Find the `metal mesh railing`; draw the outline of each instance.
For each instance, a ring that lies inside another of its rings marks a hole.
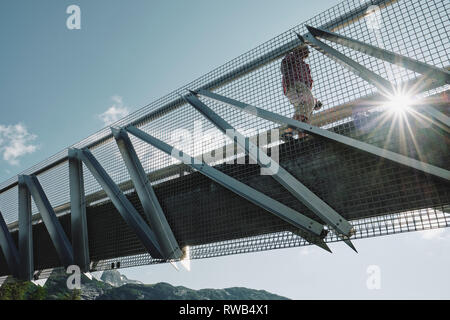
[[[280,65],[284,55],[300,44],[294,32],[306,34],[305,25],[325,28],[349,37],[443,68],[450,66],[449,18],[450,14],[450,2],[443,0],[423,1],[419,0],[373,1],[348,0],[295,27],[117,122],[117,127],[132,124],[193,156],[198,156],[221,148],[231,142],[193,108],[180,100],[179,94],[186,94],[186,89],[206,88],[218,93],[289,117],[293,116],[293,107],[282,91]],[[319,52],[312,49],[307,61],[314,81],[312,91],[315,97],[323,102],[324,107],[314,113],[312,124],[448,169],[449,165],[443,155],[448,154],[448,133],[438,128],[422,116],[393,114],[368,101],[368,97],[377,94],[374,87]],[[332,154],[326,159],[321,159],[327,174],[312,176],[306,185],[321,196],[330,199],[332,207],[355,208],[357,203],[371,204],[354,210],[350,218],[358,229],[356,237],[374,236],[412,230],[401,228],[386,228],[378,226],[379,219],[396,224],[404,213],[388,202],[406,203],[408,197],[395,191],[400,190],[432,199],[430,207],[422,207],[424,202],[417,201],[416,208],[404,208],[422,219],[423,213],[438,212],[444,217],[421,220],[418,230],[448,226],[448,216],[442,208],[450,203],[450,195],[430,183],[420,190],[412,186],[417,174],[405,171],[402,178],[392,172],[380,169],[371,182],[379,194],[360,193],[357,189],[324,191],[331,182],[337,187],[351,184],[356,177],[366,171],[377,172],[377,163],[366,159],[361,162],[358,153],[348,153],[345,172]],[[155,187],[164,182],[178,179],[159,196],[164,199],[166,211],[174,207],[168,201],[183,207],[196,199],[176,198],[176,194],[184,190],[196,190],[195,179],[179,179],[190,173],[176,161],[142,141],[131,136],[133,144],[146,172],[155,177],[151,182]],[[287,230],[239,239],[194,246],[191,251],[194,258],[301,245],[304,241]],[[52,205],[60,213],[69,212],[69,195],[67,154],[66,150],[25,171],[25,175],[38,172],[38,178]],[[72,146],[78,148],[89,146],[95,157],[124,192],[134,191],[129,182],[130,177],[108,127]],[[251,136],[278,127],[277,124],[240,112],[209,99],[201,98],[205,103],[242,133]],[[361,64],[399,86],[422,76],[394,66],[339,45],[324,41]],[[18,214],[16,178],[0,184],[0,210],[8,224],[16,222]],[[306,137],[307,148],[299,150],[297,144],[288,145],[281,149],[280,158],[287,159],[293,156],[306,159],[322,152],[322,142]],[[84,168],[85,191],[90,207],[107,199],[93,176]],[[279,188],[268,189],[260,184],[260,191],[289,206],[308,213],[286,190]],[[187,229],[196,223],[207,232],[220,232],[219,226],[210,226],[206,217],[191,222],[178,213],[170,213],[167,218],[172,226],[175,219],[184,221]],[[219,169],[239,180],[245,180],[252,168],[236,165]],[[122,266],[153,262],[149,255],[144,254],[122,259]],[[216,208],[215,215],[225,215],[231,210],[245,215],[247,209],[240,205],[230,203],[227,207]],[[429,95],[448,90],[448,86],[437,86]],[[369,7],[377,5],[375,24]],[[362,114],[358,113],[358,107],[362,104],[370,106]],[[336,241],[335,235],[331,232],[327,241]],[[180,136],[192,138],[180,142]],[[98,267],[107,267],[109,260]],[[33,203],[33,215],[38,212]],[[358,214],[367,218],[357,219]],[[261,225],[269,222],[262,219]],[[101,243],[91,244],[101,247]]]

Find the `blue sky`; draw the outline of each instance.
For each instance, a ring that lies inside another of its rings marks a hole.
[[[135,1],[19,0],[0,2],[0,107],[0,181],[4,180],[95,132],[108,122],[125,115],[170,92],[297,24],[340,2],[336,0],[307,1],[291,0],[251,0]],[[356,254],[342,244],[332,244],[333,255],[309,247],[279,250],[259,253],[192,261],[191,271],[176,271],[169,265],[141,267],[122,270],[127,276],[148,283],[163,281],[194,288],[242,286],[266,290],[293,298],[450,298],[449,250],[450,235],[447,229],[422,233],[415,233],[355,241],[360,253]],[[71,3],[81,7],[81,30],[67,30],[66,25],[66,9]],[[381,274],[381,290],[369,290],[366,285],[367,268],[372,265],[379,266]]]

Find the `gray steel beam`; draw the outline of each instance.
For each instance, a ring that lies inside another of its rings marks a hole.
[[[425,106],[422,110],[430,115],[430,116],[444,124],[448,127],[450,127],[450,118],[443,113],[430,106]]]
[[[86,166],[94,177],[102,187],[109,198],[127,224],[136,234],[138,238],[153,258],[158,259],[162,259],[161,249],[153,232],[131,203],[114,182],[104,169],[87,148],[83,149],[73,149],[76,153],[77,158],[81,160]]]
[[[319,28],[315,28],[307,25],[306,27],[313,36],[328,40],[345,46],[371,56],[377,58],[424,75],[433,78],[438,81],[443,83],[450,84],[450,74],[447,70],[436,67],[419,61],[375,46],[350,38],[336,33]]]
[[[298,38],[320,52],[343,66],[369,83],[375,86],[382,94],[387,95],[391,95],[393,92],[393,88],[391,83],[387,80],[365,67],[357,62],[346,56],[330,46],[315,38],[310,32],[303,36],[303,37],[297,34]]]
[[[138,157],[130,139],[126,131],[120,128],[111,128],[113,134],[132,181],[151,227],[154,232],[161,249],[163,256],[166,260],[181,259],[183,254],[168,223],[160,204],[142,165]]]
[[[190,166],[217,183],[246,199],[258,206],[275,215],[301,230],[304,238],[308,241],[330,251],[328,247],[322,239],[326,234],[323,225],[309,218],[277,201],[229,176],[210,166],[203,162],[199,163],[193,158],[177,149],[133,126],[127,126],[125,129],[130,133],[169,155],[177,159],[185,162],[185,164]]]
[[[23,280],[33,280],[34,266],[33,241],[32,228],[32,218],[31,195],[25,182],[23,175],[18,175],[18,197],[19,205],[18,203],[19,215],[19,245],[20,265],[19,278]]]
[[[388,51],[363,42],[328,31],[310,26],[306,26],[309,32],[304,39],[309,44],[331,58],[340,63],[370,83],[374,85],[383,92],[389,93],[389,87],[386,82],[386,80],[349,58],[317,39],[319,37],[348,47],[371,56],[405,68],[424,75],[426,79],[421,79],[419,84],[424,84],[430,77],[443,85],[450,84],[450,72],[405,56]],[[450,118],[432,107],[423,108],[430,116],[444,124],[448,127],[450,126]],[[423,89],[417,86],[416,90]],[[396,94],[394,89],[391,94]],[[304,38],[298,35],[301,40]],[[382,78],[385,82],[383,84]]]
[[[337,231],[337,234],[346,237],[350,237],[353,229],[352,225],[347,221],[338,213],[305,186],[280,165],[274,162],[257,146],[249,140],[246,142],[246,138],[227,122],[194,95],[184,97],[186,101],[195,108],[215,125],[220,130],[244,149],[250,157],[257,162],[260,166],[269,170],[273,178],[291,193],[295,197],[319,217]],[[270,168],[266,165],[271,163]]]
[[[34,200],[54,246],[56,250],[61,263],[66,267],[74,264],[73,250],[70,242],[57,218],[55,213],[48,199],[45,194],[43,189],[36,176],[23,175],[22,178]]]
[[[374,155],[426,173],[448,181],[450,180],[450,171],[402,155],[394,152],[371,145],[318,127],[286,117],[233,99],[205,90],[199,90],[197,93],[210,98],[221,102],[243,111],[261,118],[281,124],[285,124],[311,134],[325,138]]]
[[[20,276],[19,275],[20,260],[19,253],[7,226],[2,214],[0,213],[0,246],[2,250],[8,266],[10,272],[16,277]]]
[[[86,204],[84,187],[83,168],[82,163],[76,156],[77,152],[72,149],[68,149],[69,174],[70,196],[71,220],[71,225],[72,243],[74,254],[74,263],[79,266],[82,272],[88,272],[90,264],[89,250],[86,208]]]

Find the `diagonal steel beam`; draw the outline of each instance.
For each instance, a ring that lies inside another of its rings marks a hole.
[[[393,93],[393,88],[390,82],[367,68],[338,51],[330,46],[319,40],[314,37],[311,33],[307,33],[306,35],[302,36],[297,33],[297,37],[303,42],[309,45],[320,52],[343,66],[369,83],[375,86],[381,93],[385,95],[389,95]]]
[[[43,189],[36,176],[32,175],[31,176],[23,175],[22,178],[30,193],[39,211],[54,246],[56,250],[61,263],[66,267],[74,264],[73,250],[70,242],[57,218],[55,213]]]
[[[352,72],[377,88],[381,94],[387,97],[395,96],[395,90],[391,83],[387,80],[328,45],[317,39],[315,34],[326,34],[326,32],[307,26],[310,32],[304,36],[297,34],[297,36],[302,42],[306,43],[328,57],[334,60]],[[433,66],[427,65],[415,60],[391,53],[393,56],[389,56],[388,51],[380,52],[376,51],[375,49],[383,50],[372,46],[365,51],[371,52],[371,55],[383,56],[386,61],[388,56],[390,61],[396,61],[396,59],[400,61],[411,70],[425,72],[427,69],[426,75],[430,74],[438,79],[438,82],[447,83],[450,73],[446,70],[437,68]],[[430,106],[423,109],[433,118],[444,124],[448,127],[450,122],[449,117]],[[422,90],[426,82],[422,80],[416,83],[420,85],[416,88]],[[363,43],[356,44],[352,42],[353,46],[361,49]],[[337,33],[328,37],[336,39]],[[352,39],[347,38],[346,43],[349,44]]]
[[[19,215],[19,247],[20,263],[19,278],[23,280],[30,280],[33,278],[34,268],[33,240],[32,227],[32,218],[31,195],[25,183],[23,176],[19,174],[18,179],[18,197],[19,205],[18,203]]]
[[[374,57],[427,76],[433,78],[439,82],[450,84],[450,72],[444,69],[439,68],[422,62],[381,48],[341,35],[336,33],[319,28],[315,28],[311,26],[306,25],[306,27],[313,36],[328,40],[350,48]]]
[[[444,124],[448,127],[450,127],[450,117],[430,106],[427,106],[421,109],[427,113],[433,118],[439,121]]]
[[[385,83],[381,87],[377,86],[381,77],[372,72],[368,73],[366,68],[322,42],[316,38],[319,37],[348,47],[363,53],[424,75],[426,77],[415,83],[418,85],[412,87],[416,90],[422,89],[421,87],[426,84],[427,80],[435,80],[443,85],[450,84],[450,73],[448,70],[439,68],[402,55],[391,52],[366,43],[325,30],[316,28],[310,26],[306,26],[309,32],[305,37],[304,40],[318,50],[344,65],[352,71],[359,70],[356,74],[385,92],[388,88]],[[430,116],[449,127],[450,127],[450,118],[441,112],[430,106],[424,109]],[[301,39],[303,39],[301,36],[297,35]],[[395,94],[395,90],[391,94]]]
[[[131,203],[114,182],[104,169],[87,148],[82,149],[75,149],[77,158],[81,160],[86,166],[94,177],[102,187],[109,198],[127,224],[135,233],[144,246],[153,258],[158,259],[162,259],[161,249],[154,233],[153,232]]]
[[[77,151],[69,148],[68,152],[69,172],[70,198],[71,218],[71,224],[72,242],[74,253],[74,261],[76,265],[78,265],[83,272],[88,272],[90,264],[89,250],[86,208],[86,204],[84,186],[83,169],[82,162],[76,157]]]
[[[7,226],[2,214],[0,213],[0,247],[2,250],[8,266],[10,272],[16,277],[19,275],[20,259],[19,253]]]
[[[296,227],[300,229],[303,238],[308,241],[317,245],[331,252],[323,240],[326,235],[323,225],[313,220],[256,190],[210,166],[203,162],[199,163],[193,158],[177,149],[133,126],[127,126],[125,130],[142,140],[171,156],[182,161],[217,183],[246,199],[258,206],[268,211]]]
[[[240,110],[267,120],[282,124],[286,124],[311,134],[325,138],[332,141],[340,143],[345,145],[406,166],[440,178],[445,180],[450,181],[450,171],[402,155],[394,152],[371,145],[358,140],[354,139],[302,122],[253,106],[206,90],[200,90],[196,93],[221,102]]]
[[[162,208],[140,161],[129,137],[126,131],[120,128],[111,128],[120,152],[127,168],[143,208],[151,227],[154,232],[161,249],[164,258],[168,260],[177,259],[181,259],[183,254],[168,223]]]
[[[347,221],[343,217],[317,196],[281,166],[264,153],[261,149],[252,142],[247,139],[232,126],[211,109],[193,94],[195,93],[191,91],[192,95],[183,97],[187,102],[195,108],[215,125],[220,130],[244,149],[248,155],[262,167],[270,170],[272,177],[291,193],[295,197],[319,217],[337,231],[337,235],[343,235],[343,237],[350,237],[353,229],[352,225]]]

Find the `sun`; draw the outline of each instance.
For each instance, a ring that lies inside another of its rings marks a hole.
[[[399,93],[395,94],[389,98],[389,100],[386,105],[388,111],[397,114],[402,114],[410,110],[411,105],[413,104],[413,101],[411,97],[407,94]]]

